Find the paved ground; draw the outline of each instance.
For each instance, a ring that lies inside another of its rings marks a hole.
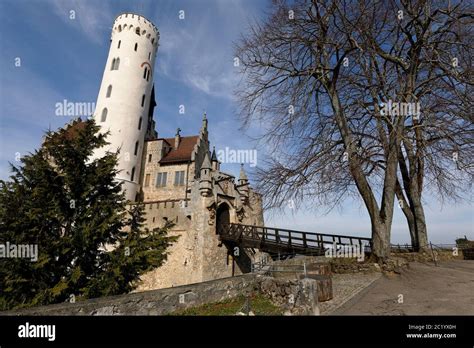
[[[348,301],[349,301],[375,281],[382,276],[380,272],[375,272],[371,273],[360,273],[334,274],[332,275],[333,293],[333,298],[332,300],[319,303],[320,313],[322,315],[331,315]]]
[[[416,262],[410,263],[410,267],[399,275],[383,276],[378,279],[370,286],[354,297],[338,310],[335,314],[352,315],[453,315],[474,315],[474,261],[462,260],[444,261],[437,267],[431,264],[425,264]],[[403,302],[399,303],[400,298]]]

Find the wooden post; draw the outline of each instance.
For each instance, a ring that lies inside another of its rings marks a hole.
[[[437,264],[436,257],[435,257],[431,241],[430,243],[430,246],[433,259],[435,266],[437,266]]]

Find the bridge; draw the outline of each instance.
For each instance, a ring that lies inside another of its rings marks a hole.
[[[324,255],[325,250],[331,245],[335,243],[338,245],[347,245],[358,246],[366,252],[370,252],[372,243],[371,238],[358,237],[354,236],[325,234],[292,230],[260,226],[247,225],[232,223],[220,223],[217,227],[217,232],[223,242],[230,242],[245,248],[259,249],[261,251],[273,254],[293,254],[316,255]]]

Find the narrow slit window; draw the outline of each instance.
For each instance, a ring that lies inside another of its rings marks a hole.
[[[138,140],[135,144],[134,155],[136,156],[138,153],[139,144]]]
[[[140,130],[142,125],[142,117],[140,117],[138,125],[138,130]]]
[[[141,104],[142,107],[144,107],[145,103],[145,93],[142,97]]]
[[[133,167],[131,173],[131,179],[129,180],[134,181],[135,171],[135,167]]]
[[[111,95],[112,89],[112,85],[109,85],[107,89],[106,98],[109,98]]]
[[[121,40],[119,40],[118,43],[118,47],[116,48],[120,49],[121,44]]]
[[[134,51],[137,51],[138,44],[136,43],[135,42]]]
[[[104,108],[101,115],[101,122],[105,122],[106,120],[108,111],[107,108]]]

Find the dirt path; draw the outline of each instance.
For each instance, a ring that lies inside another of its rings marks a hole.
[[[454,315],[474,315],[474,261],[466,261],[458,260],[442,262],[437,268],[433,265],[414,262],[410,264],[410,268],[406,270],[400,275],[384,276],[379,279],[358,298],[337,314],[350,315]]]

